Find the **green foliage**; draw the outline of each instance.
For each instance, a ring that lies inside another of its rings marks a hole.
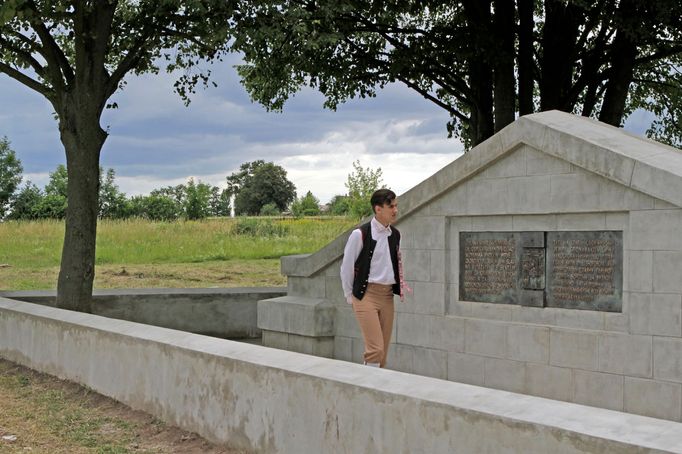
[[[107,170],[105,178],[102,181],[102,169],[100,169],[99,211],[99,218],[120,219],[129,217],[131,208],[124,193],[120,192],[119,188],[115,183],[115,170],[111,168]]]
[[[61,196],[66,199],[68,192],[68,175],[66,167],[60,163],[55,171],[49,174],[49,180],[44,189],[45,194],[48,195]]]
[[[32,209],[31,219],[64,219],[66,214],[67,204],[67,198],[59,194],[50,193],[39,199]]]
[[[180,211],[178,205],[174,200],[167,196],[159,195],[151,195],[147,196],[135,196],[130,201],[130,211],[132,215],[154,221],[170,221],[178,219],[180,215]]]
[[[649,134],[657,139],[681,145],[680,60],[682,52],[681,0],[631,1],[487,1],[445,2],[431,0],[375,3],[343,0],[328,2],[285,2],[267,0],[243,3],[243,13],[236,18],[234,49],[244,53],[244,63],[237,68],[243,83],[252,99],[273,110],[281,110],[286,101],[304,86],[314,87],[325,96],[324,106],[333,109],[348,99],[372,97],[387,84],[401,82],[451,115],[446,127],[449,134],[460,137],[465,144],[477,145],[516,117],[537,111],[556,109],[596,118],[617,126],[637,107],[647,108],[658,116]]]
[[[76,44],[93,44],[103,42],[105,46],[87,46],[81,49],[92,57],[99,57],[106,90],[100,94],[107,98],[123,85],[123,78],[128,74],[158,73],[164,66],[167,71],[182,69],[182,75],[175,85],[176,90],[186,102],[198,83],[208,84],[210,71],[198,65],[203,61],[219,60],[227,51],[231,19],[236,2],[215,0],[166,0],[162,2],[134,1],[79,3],[63,0],[44,2],[32,2],[20,0],[9,0],[0,3],[0,37],[3,43],[0,61],[25,72],[26,77],[8,69],[0,70],[49,98],[55,93],[71,89],[72,77],[89,68],[79,66],[76,57]],[[75,26],[83,27],[82,35],[75,35]],[[36,55],[43,56],[47,61],[36,59]],[[51,54],[46,49],[58,50]]]
[[[647,90],[645,85],[637,84],[630,94],[633,104],[632,108],[642,108],[657,115],[646,133],[648,137],[663,143],[682,148],[682,56],[675,56],[670,58],[669,62],[656,64],[657,72],[650,74],[646,74],[653,71],[639,71],[636,77],[648,77],[655,80],[658,84],[658,89],[654,91]]]
[[[234,234],[239,235],[244,235],[256,237],[270,237],[274,236],[281,237],[288,235],[289,229],[287,226],[280,223],[276,223],[268,219],[243,218],[238,220],[233,229]]]
[[[184,202],[186,195],[186,187],[183,183],[175,186],[169,186],[153,190],[150,193],[150,195],[155,196],[159,196],[166,197],[172,200],[177,204],[180,210]]]
[[[0,219],[4,218],[7,213],[7,209],[22,179],[23,168],[20,160],[16,157],[16,153],[10,148],[10,143],[6,136],[0,139]]]
[[[363,218],[372,214],[371,199],[371,195],[378,189],[386,187],[382,183],[382,171],[380,167],[373,171],[371,168],[363,168],[358,160],[352,163],[354,171],[349,174],[345,185],[348,190],[348,204],[350,216],[357,219]]]
[[[13,199],[11,205],[9,219],[18,220],[26,220],[35,219],[35,208],[43,197],[42,191],[35,185],[28,180],[25,185]]]
[[[115,169],[108,169],[106,174],[100,168],[99,218],[104,219],[124,219],[132,217],[140,217],[152,220],[174,220],[181,216],[191,220],[202,219],[211,216],[226,216],[230,214],[230,202],[228,192],[201,182],[196,183],[191,179],[184,185],[170,186],[153,190],[149,196],[136,196],[129,200],[119,189],[115,182]],[[30,182],[25,186],[12,202],[10,219],[42,219],[46,218],[63,219],[65,215],[68,181],[66,169],[63,165],[59,165],[54,172],[50,173],[50,179],[43,192]]]
[[[273,203],[264,204],[260,211],[260,216],[277,216],[281,214],[281,213],[277,206]]]
[[[67,170],[64,165],[59,165],[51,174],[43,192],[29,181],[12,202],[10,219],[64,219],[67,205],[67,199],[68,179]],[[134,215],[132,206],[115,183],[115,171],[110,169],[104,174],[100,168],[99,218],[122,219]]]
[[[347,195],[337,195],[332,198],[330,203],[329,214],[337,216],[342,215],[347,215],[350,210],[349,203],[349,199]]]
[[[271,162],[266,162],[262,160],[248,162],[241,165],[239,171],[234,173],[227,177],[228,192],[235,195],[235,211],[237,215],[258,215],[265,204],[274,203],[280,211],[284,211],[295,198],[296,194],[294,184],[287,179],[287,173],[285,169]]]
[[[16,196],[12,202],[10,219],[20,220],[43,219],[64,219],[68,205],[67,200],[67,180],[66,167],[59,165],[54,172],[50,173],[49,180],[43,191],[29,181]]]
[[[307,191],[306,195],[295,201],[292,205],[291,210],[293,215],[298,218],[304,216],[316,216],[320,214],[319,204],[319,200],[313,195],[311,191]]]
[[[187,219],[192,220],[202,219],[211,216],[230,216],[230,195],[228,191],[207,184],[200,181],[196,182],[191,178],[187,184],[181,184],[174,186],[169,186],[151,191],[150,196],[161,197],[165,199],[172,200],[176,205],[176,211]]]
[[[212,190],[211,186],[200,181],[196,184],[192,178],[190,178],[187,184],[185,192],[184,208],[185,216],[188,220],[194,220],[203,219],[209,216],[211,212],[210,202]]]
[[[217,217],[226,217],[231,215],[231,204],[230,199],[231,197],[229,191],[214,186],[211,190],[211,197],[209,202],[210,206],[211,215]]]

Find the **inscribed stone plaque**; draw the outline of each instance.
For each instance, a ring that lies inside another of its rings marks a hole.
[[[460,300],[513,304],[517,303],[517,284],[519,277],[519,246],[520,234],[513,232],[460,232]]]
[[[575,231],[571,232],[460,232],[459,300],[522,305],[538,307],[554,307],[617,312],[622,310],[622,274],[623,270],[622,231]]]
[[[589,232],[547,232],[547,277],[546,306],[576,309],[585,309],[605,311],[620,311],[622,306],[622,231],[591,231]]]

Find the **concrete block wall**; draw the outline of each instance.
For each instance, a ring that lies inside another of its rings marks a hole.
[[[96,289],[93,294],[93,314],[105,317],[130,321],[218,337],[235,339],[240,338],[256,338],[261,336],[261,331],[257,325],[257,304],[259,300],[284,296],[287,289],[282,287],[270,287],[256,288],[242,287],[244,288],[174,289]],[[0,292],[0,296],[54,307],[56,296],[56,290],[45,291],[22,291]]]
[[[258,327],[262,332],[262,345],[275,348],[326,357],[333,357],[334,345],[334,308],[325,298],[315,298],[293,295],[286,296],[258,301]]]
[[[318,453],[475,452],[562,453],[597,452],[641,453],[646,452],[682,453],[682,424],[532,397],[373,368],[162,328],[0,298],[0,357],[78,383],[173,424],[240,451],[271,453],[288,452]],[[433,362],[441,366],[445,361],[441,350],[433,350],[433,355],[414,359],[417,368]],[[633,382],[627,385],[646,393],[647,383]],[[492,365],[505,373],[505,363]]]
[[[387,367],[412,373],[678,421],[682,420],[682,209],[649,196],[541,152],[523,144],[499,160],[399,221],[406,277],[414,292],[403,304],[396,299],[396,322]],[[459,300],[459,232],[466,231],[535,231],[588,230],[623,230],[623,305],[621,313],[512,306]],[[311,286],[336,306],[335,329],[335,358],[357,362],[361,361],[363,342],[351,309],[343,301],[338,280],[339,258],[322,271]]]

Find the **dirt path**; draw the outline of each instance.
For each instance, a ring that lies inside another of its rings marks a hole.
[[[197,435],[166,424],[143,412],[135,411],[120,403],[73,383],[61,380],[0,359],[0,453],[67,453],[71,454],[86,453],[117,454],[132,453],[235,454],[244,452],[213,445]]]

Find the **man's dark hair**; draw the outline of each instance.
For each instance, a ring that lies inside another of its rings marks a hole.
[[[387,204],[391,204],[396,197],[395,193],[389,189],[379,189],[373,193],[370,200],[373,212],[376,212],[375,209],[376,206],[383,206]]]

